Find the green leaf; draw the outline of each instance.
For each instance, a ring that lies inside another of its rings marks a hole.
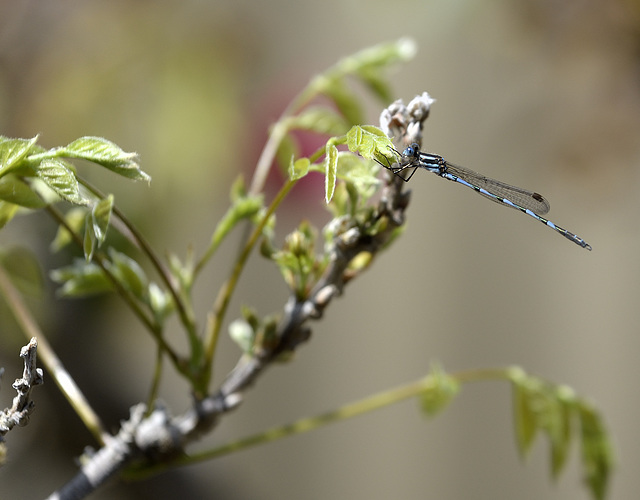
[[[353,216],[353,211],[351,211],[349,203],[350,199],[346,184],[344,183],[337,183],[332,200],[328,207],[335,220],[326,225],[324,229],[325,238],[328,242],[333,241],[336,234],[337,226],[337,222],[342,219],[342,217],[348,214]]]
[[[268,257],[277,263],[286,283],[298,298],[302,299],[306,297],[326,266],[326,262],[315,255],[316,242],[318,233],[317,229],[304,220],[298,228],[286,236],[282,250],[269,252]]]
[[[389,138],[379,128],[372,126],[353,126],[347,134],[347,145],[350,151],[357,152],[363,157],[367,159],[377,159],[378,155],[388,158],[395,158],[391,149],[393,145]]]
[[[340,152],[338,158],[338,168],[337,173],[339,178],[351,183],[355,188],[362,201],[366,202],[377,190],[380,184],[380,180],[376,177],[380,168],[379,164],[368,161],[346,152]]]
[[[383,70],[389,66],[396,63],[408,61],[414,57],[416,52],[416,43],[406,37],[397,41],[382,44],[362,51],[351,59],[345,60],[342,64],[352,66],[349,69],[364,82],[381,101],[387,103],[392,101],[392,94],[389,86],[383,77]]]
[[[19,207],[17,205],[0,200],[0,228],[4,227],[15,215]]]
[[[233,204],[240,199],[246,197],[246,189],[243,177],[242,175],[239,175],[233,183],[232,183],[230,191],[230,199]]]
[[[193,258],[193,252],[191,248],[188,248],[184,264],[176,254],[172,253],[169,254],[169,265],[171,272],[180,284],[183,290],[190,290],[194,280],[194,274],[195,266]]]
[[[163,290],[155,282],[150,282],[148,289],[149,305],[154,314],[155,318],[162,322],[175,308],[175,304],[171,295],[171,294]]]
[[[122,176],[135,180],[140,180],[148,182],[151,180],[150,176],[141,170],[137,162],[137,154],[124,152],[121,148],[112,142],[104,138],[87,136],[76,140],[58,151],[59,155],[87,160],[105,167],[110,170]]]
[[[307,175],[310,167],[310,162],[309,158],[303,157],[298,159],[294,161],[292,156],[290,163],[289,170],[289,178],[292,180],[297,180]]]
[[[81,234],[80,233],[85,224],[86,218],[86,209],[78,207],[74,207],[66,213],[64,219],[69,227],[77,234]],[[58,251],[67,245],[72,241],[72,236],[66,228],[62,224],[58,228],[56,235],[50,246],[51,251],[54,252]]]
[[[353,125],[364,122],[364,114],[362,109],[355,94],[350,91],[342,79],[323,76],[316,78],[316,83],[319,92],[324,94],[328,97],[332,99],[335,104],[346,120],[348,124]]]
[[[40,295],[43,285],[43,278],[38,259],[32,252],[25,248],[16,248],[5,250],[0,248],[0,264],[6,271],[13,284],[23,293],[34,296]]]
[[[326,146],[325,159],[325,200],[327,204],[331,201],[335,189],[337,172],[338,150],[330,141]]]
[[[299,156],[299,149],[297,139],[290,134],[285,134],[279,144],[276,155],[276,159],[279,167],[284,174],[288,175],[287,169],[289,168],[291,159]]]
[[[333,136],[338,136],[343,135],[348,131],[349,126],[344,117],[325,107],[309,107],[299,114],[290,118],[288,122],[289,129],[300,129]]]
[[[517,368],[511,369],[510,378],[513,390],[514,417],[516,440],[520,454],[524,457],[531,447],[539,426],[538,413],[535,407],[533,396],[534,392],[531,387],[529,379],[525,372]]]
[[[114,202],[114,196],[110,194],[105,198],[100,200],[99,202],[95,204],[91,212],[91,220],[93,232],[97,240],[98,246],[102,245],[106,237]]]
[[[560,386],[554,389],[553,400],[554,414],[553,425],[548,425],[548,433],[551,444],[552,477],[557,478],[564,467],[568,456],[573,435],[573,425],[576,407],[576,401],[573,392],[570,388],[564,386]]]
[[[367,48],[351,56],[344,58],[336,65],[340,72],[347,74],[353,74],[360,75],[364,72],[369,72],[375,69],[380,69],[395,63],[408,61],[414,57],[416,52],[416,45],[414,41],[408,38],[402,38],[397,41],[382,43],[373,47]]]
[[[50,272],[50,278],[55,282],[63,285],[57,292],[59,296],[74,297],[83,297],[102,293],[113,290],[113,286],[100,267],[94,263],[88,263],[80,259],[76,259],[73,264]]]
[[[322,93],[332,98],[340,110],[351,124],[363,123],[361,110],[355,95],[346,88],[345,77],[350,75],[359,78],[380,98],[385,102],[391,101],[389,87],[384,83],[382,71],[387,67],[397,62],[407,61],[413,57],[416,51],[415,43],[406,38],[396,41],[382,44],[366,49],[342,59],[336,65],[312,80],[308,92],[311,96],[316,92]]]
[[[585,480],[594,497],[598,500],[604,499],[612,470],[614,465],[614,454],[603,421],[598,413],[588,405],[583,403],[578,407],[580,420],[582,445],[581,450],[583,467],[585,472]]]
[[[88,261],[92,259],[94,251],[102,245],[106,238],[106,234],[108,229],[113,206],[114,196],[111,194],[105,198],[98,201],[87,215],[85,227],[84,243],[83,246],[86,260]]]
[[[231,338],[240,348],[245,353],[251,353],[255,339],[255,332],[249,323],[243,319],[236,319],[230,323],[228,330]]]
[[[440,366],[434,365],[431,370],[425,381],[425,389],[420,396],[421,407],[426,416],[432,417],[439,413],[449,405],[452,400],[460,391],[460,385],[458,381],[443,371]]]
[[[37,136],[31,139],[11,139],[0,137],[0,177],[4,176],[7,173],[14,168],[20,165],[21,161],[31,152],[39,137]]]
[[[62,198],[72,203],[79,205],[84,205],[88,202],[80,195],[79,186],[77,180],[70,165],[62,159],[45,159],[36,168],[36,175],[43,180],[46,185]]]
[[[564,467],[573,435],[573,422],[576,417],[580,420],[582,447],[582,459],[586,483],[596,499],[603,499],[613,464],[613,454],[609,440],[600,416],[586,403],[578,399],[570,388],[563,386],[554,386],[537,378],[526,375],[521,369],[510,369],[509,377],[513,384],[516,420],[516,434],[520,450],[524,454],[530,447],[537,430],[541,428],[550,440],[551,450],[552,476],[556,477]]]
[[[118,280],[121,285],[135,296],[142,300],[146,301],[148,297],[147,294],[149,285],[149,281],[146,274],[138,263],[133,259],[122,253],[117,251],[113,248],[109,248],[109,255],[111,259],[112,265],[111,271]]]
[[[381,71],[375,68],[371,68],[365,67],[357,73],[359,77],[380,100],[385,103],[393,101],[393,95],[392,90],[386,79],[383,76]]]
[[[92,230],[92,220],[91,213],[87,213],[86,216],[84,237],[83,240],[83,250],[86,262],[88,262],[92,260],[96,246],[96,238],[95,234]]]
[[[236,185],[236,190],[232,192],[232,204],[217,225],[212,236],[210,247],[207,252],[207,256],[210,257],[233,228],[242,220],[252,218],[258,214],[263,207],[263,198],[261,195],[255,196],[246,196],[243,189],[241,191]]]
[[[11,174],[8,174],[0,178],[0,199],[23,207],[34,209],[45,207],[47,203],[26,183],[21,179]]]

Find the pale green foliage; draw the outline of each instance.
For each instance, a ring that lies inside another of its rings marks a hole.
[[[351,80],[358,80],[386,105],[393,99],[385,74],[389,65],[410,59],[416,49],[410,41],[402,40],[370,48],[346,58],[312,79],[272,127],[265,160],[259,164],[249,189],[241,177],[232,185],[229,207],[214,226],[208,247],[198,259],[191,247],[183,260],[172,252],[164,263],[116,206],[113,194],[103,195],[80,176],[71,160],[82,159],[131,180],[151,181],[139,167],[136,154],[126,152],[110,141],[97,137],[82,137],[65,146],[46,150],[37,144],[38,139],[11,139],[0,136],[0,229],[23,211],[46,210],[59,226],[51,247],[55,252],[75,243],[85,256],[49,274],[60,285],[59,296],[82,297],[116,291],[144,325],[159,348],[158,364],[153,376],[150,401],[155,397],[163,360],[168,359],[176,371],[184,377],[197,399],[207,396],[220,326],[229,323],[229,334],[242,350],[243,359],[270,354],[279,341],[279,314],[260,317],[250,307],[242,307],[241,318],[228,323],[227,308],[249,254],[259,241],[262,255],[278,268],[295,304],[304,304],[319,284],[321,289],[331,288],[322,280],[342,241],[354,232],[374,241],[381,233],[387,246],[403,228],[391,225],[389,215],[378,211],[374,196],[381,186],[378,171],[396,160],[390,139],[378,128],[368,125],[358,91],[351,90]],[[545,433],[551,445],[551,468],[554,478],[563,470],[571,441],[579,436],[582,442],[582,459],[588,486],[597,500],[603,498],[613,461],[610,444],[600,414],[567,388],[551,385],[514,368],[505,375],[513,384],[516,438],[520,452],[526,455],[538,433]],[[312,172],[323,174],[325,182],[324,196],[330,219],[321,230],[303,219],[281,242],[276,241],[275,225],[278,206],[296,182]],[[206,265],[215,259],[218,248],[239,225],[249,231],[205,322],[198,323],[193,305],[193,286]],[[430,416],[441,413],[459,393],[462,381],[436,367],[421,381],[418,394],[423,411]],[[22,291],[37,289],[42,277],[32,256],[18,250],[0,250],[0,264]],[[268,169],[276,158],[288,178],[274,200],[267,206],[261,189]],[[175,313],[191,352],[182,354],[165,337],[166,320]],[[378,248],[351,254],[345,271],[351,279],[370,265]],[[294,133],[299,130],[323,136],[324,146],[304,157]],[[116,229],[139,250],[134,256],[111,244],[110,234]],[[286,361],[294,351],[277,351],[279,361]],[[318,96],[330,99],[330,104],[318,104]],[[152,271],[159,279],[157,284],[149,276]],[[66,213],[60,212],[58,206],[67,207]],[[198,325],[206,322],[205,333]]]

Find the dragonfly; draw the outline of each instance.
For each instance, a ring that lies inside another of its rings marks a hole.
[[[499,204],[516,209],[532,217],[581,247],[591,251],[592,247],[585,240],[573,233],[555,224],[542,216],[549,212],[550,204],[543,196],[538,193],[510,185],[484,176],[464,167],[450,163],[438,155],[422,152],[417,143],[413,143],[401,153],[393,148],[393,153],[398,156],[399,162],[392,165],[380,164],[407,183],[418,169],[423,169],[449,180],[463,185]],[[411,170],[408,175],[402,173]]]

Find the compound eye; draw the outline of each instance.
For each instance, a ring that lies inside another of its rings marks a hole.
[[[417,157],[420,149],[419,144],[414,142],[404,150],[403,155],[409,157],[413,157],[413,158]]]
[[[402,155],[408,157],[413,157],[415,154],[415,149],[412,144],[411,146],[409,146],[403,151]]]

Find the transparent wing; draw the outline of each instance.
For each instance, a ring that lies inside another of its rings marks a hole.
[[[521,207],[532,211],[540,215],[548,213],[550,209],[550,204],[543,196],[538,193],[504,183],[500,181],[486,177],[471,170],[445,161],[447,172],[454,175],[467,182],[481,188],[494,195],[501,198],[505,198]],[[498,200],[480,192],[480,194],[497,203],[502,203]]]

